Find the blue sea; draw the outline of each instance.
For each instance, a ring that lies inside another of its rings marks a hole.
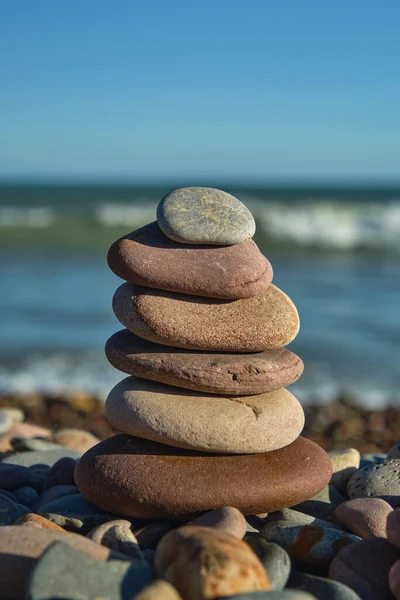
[[[305,361],[305,374],[293,389],[304,403],[328,402],[342,393],[353,395],[364,405],[378,407],[387,403],[400,403],[400,187],[271,186],[267,187],[235,186],[209,182],[236,195],[252,210],[257,224],[256,242],[274,266],[274,282],[296,302],[301,320],[300,334],[290,347]],[[155,219],[156,204],[166,192],[178,186],[173,184],[152,186],[110,185],[0,185],[0,392],[42,392],[61,393],[84,390],[105,397],[111,387],[124,376],[107,364],[103,349],[106,339],[120,327],[111,310],[112,294],[121,281],[108,270],[106,259],[108,247],[114,239]]]

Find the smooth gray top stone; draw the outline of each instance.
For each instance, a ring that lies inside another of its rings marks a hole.
[[[356,471],[350,479],[347,486],[347,492],[350,498],[376,497],[384,500],[394,507],[400,507],[400,458],[391,458],[382,463],[370,463]]]
[[[82,456],[83,453],[72,449],[60,447],[60,449],[43,450],[29,451],[17,453],[9,456],[2,461],[3,463],[8,464],[21,465],[29,467],[38,464],[53,466],[60,458],[67,457],[78,459]]]
[[[79,551],[62,542],[55,542],[42,554],[32,572],[29,584],[27,597],[31,600],[51,600],[64,598],[70,600],[91,600],[97,598],[112,600],[130,600],[146,586],[150,584],[152,580],[150,569],[145,561],[122,561],[118,560],[98,561],[84,552]]]
[[[177,189],[167,194],[160,202],[157,209],[157,222],[164,234],[176,242],[194,244],[230,245],[239,244],[254,237],[256,225],[252,215],[245,205],[232,195],[218,189],[203,187],[188,187]]]

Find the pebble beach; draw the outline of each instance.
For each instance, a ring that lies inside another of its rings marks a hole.
[[[104,402],[100,396],[77,391],[59,395],[46,393],[0,394],[0,598],[6,600],[94,599],[127,600],[400,600],[400,415],[390,404],[378,411],[369,410],[348,394],[337,395],[334,402],[302,405],[294,390],[308,363],[287,347],[299,334],[301,316],[291,298],[274,283],[274,266],[261,252],[253,239],[256,227],[252,214],[235,196],[214,188],[180,188],[164,196],[157,205],[156,220],[118,239],[111,245],[107,259],[111,271],[121,280],[112,299],[112,309],[122,328],[106,341],[105,356],[122,377]]]

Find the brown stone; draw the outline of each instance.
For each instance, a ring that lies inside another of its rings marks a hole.
[[[273,272],[270,264],[252,240],[239,244],[225,247],[184,244],[173,241],[163,234],[155,221],[127,235],[113,243],[108,254],[108,265],[115,274],[125,280],[148,287],[199,296],[230,299],[246,298],[261,294],[272,281]]]
[[[157,547],[155,559],[155,569],[157,576],[167,580],[176,588],[184,600],[211,600],[216,598],[248,592],[272,589],[270,582],[260,561],[254,553],[246,543],[220,530],[196,526],[186,526],[174,530],[165,535]]]
[[[51,435],[50,440],[55,443],[59,444],[64,447],[66,447],[84,452],[93,446],[97,444],[100,440],[94,436],[94,435],[87,431],[79,429],[67,428],[59,430]]]
[[[386,526],[389,514],[393,512],[392,507],[385,501],[379,498],[367,497],[369,498],[357,498],[342,503],[335,509],[334,516],[351,531],[362,538],[383,537],[387,537],[386,532]]]
[[[22,516],[13,524],[15,525],[28,526],[32,526],[32,525],[46,529],[48,529],[62,532],[66,533],[64,529],[55,523],[37,514],[33,513],[29,513]]]
[[[113,299],[113,308],[116,316],[125,327],[140,337],[156,343],[177,347],[210,351],[235,352],[256,352],[283,347],[291,342],[296,336],[299,330],[299,317],[295,306],[288,296],[274,285],[270,285],[265,293],[252,298],[230,301],[201,298],[161,291],[125,283],[117,289]]]
[[[36,561],[51,544],[56,541],[61,541],[100,560],[105,560],[109,558],[124,559],[123,555],[111,551],[107,548],[97,544],[80,535],[63,531],[40,529],[35,527],[3,526],[0,530],[0,592],[2,600],[18,600],[25,597],[25,592],[27,581]]]
[[[84,454],[77,465],[75,476],[77,486],[88,501],[105,510],[124,516],[152,518],[194,518],[198,513],[224,506],[233,506],[245,514],[254,514],[279,510],[314,496],[327,484],[331,475],[331,461],[325,452],[313,442],[301,437],[285,448],[264,454],[242,455],[220,455],[183,450],[121,434],[105,440]]]
[[[105,407],[106,416],[113,427],[120,432],[177,447],[208,452],[242,454],[268,452],[288,445],[300,435],[304,425],[304,411],[295,396],[285,389],[253,396],[237,397],[226,397],[187,390],[135,377],[128,377],[115,386],[108,396]]]
[[[274,391],[288,386],[296,381],[303,372],[303,362],[297,355],[283,348],[256,353],[238,354],[227,354],[196,351],[179,348],[170,348],[145,340],[125,329],[116,333],[107,341],[105,351],[109,362],[116,368],[127,374],[175,386],[204,392],[231,395],[251,395]]]
[[[213,527],[225,532],[239,539],[243,539],[246,533],[247,523],[242,513],[235,508],[227,506],[215,509],[204,514],[189,523],[192,526]]]

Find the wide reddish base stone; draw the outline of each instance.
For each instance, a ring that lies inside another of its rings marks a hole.
[[[325,487],[331,478],[332,468],[330,459],[324,450],[311,441],[301,437],[285,448],[262,454],[240,455],[221,455],[184,450],[119,433],[88,450],[80,460],[75,470],[75,479],[77,487],[87,500],[102,509],[123,516],[150,518],[191,518],[197,513],[224,506],[234,506],[244,514],[255,514],[274,511],[289,507],[312,497]]]

